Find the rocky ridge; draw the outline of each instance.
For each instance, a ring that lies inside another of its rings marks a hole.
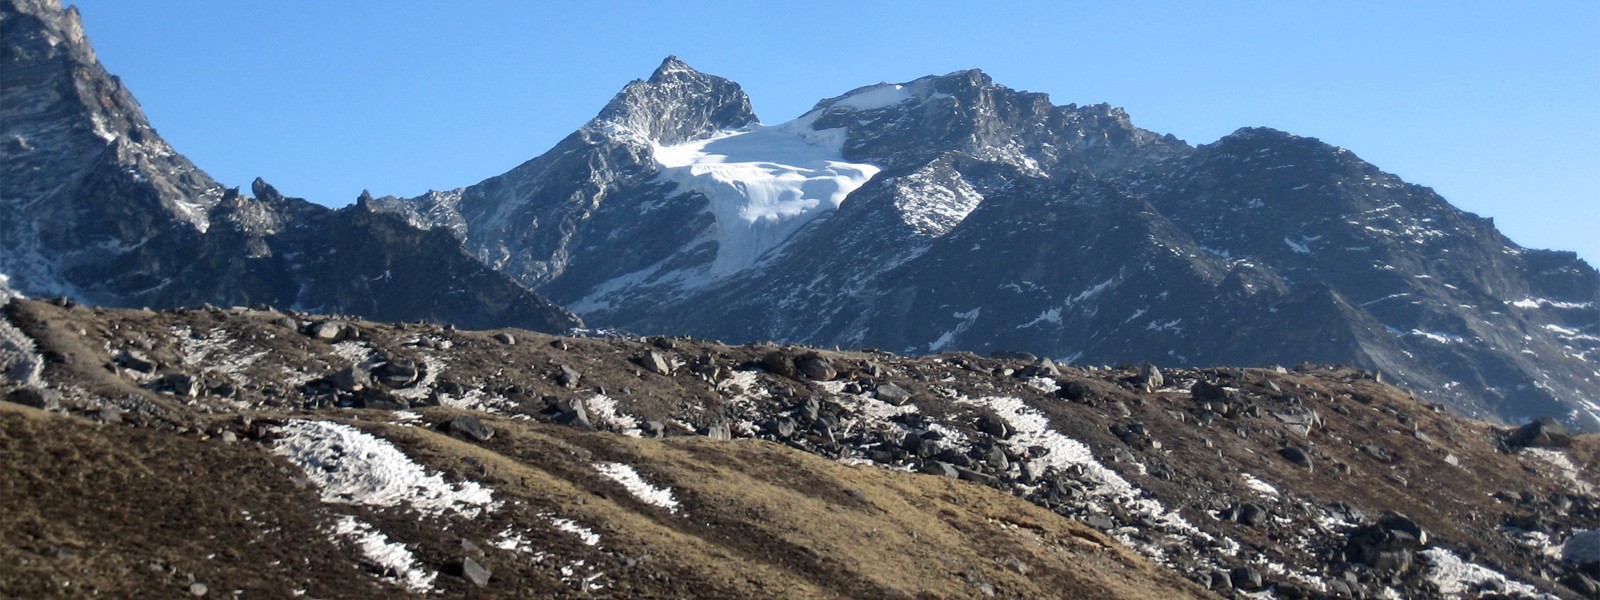
[[[6,379],[8,401],[72,415],[69,420],[8,409],[9,456],[42,451],[21,442],[104,423],[94,437],[133,436],[152,444],[227,448],[210,470],[258,463],[263,488],[281,489],[292,476],[305,480],[289,511],[254,512],[233,527],[268,530],[294,513],[293,531],[315,544],[317,564],[259,577],[313,589],[455,590],[480,585],[492,593],[734,596],[782,591],[801,596],[1037,597],[1075,588],[1136,597],[1157,592],[1118,586],[1141,580],[1180,595],[1303,597],[1455,597],[1493,593],[1519,597],[1584,597],[1597,591],[1590,537],[1600,522],[1594,475],[1600,449],[1593,435],[1572,435],[1553,419],[1511,429],[1457,417],[1359,369],[1305,364],[1290,369],[1074,367],[1011,352],[988,358],[959,352],[915,357],[770,345],[730,346],[687,338],[563,338],[521,330],[472,331],[245,309],[129,311],[17,299],[5,309],[13,353],[41,366],[38,379]],[[10,520],[11,560],[50,581],[75,565],[106,574],[149,557],[109,541],[92,553],[58,522]],[[1054,546],[1011,545],[1040,537],[1128,548],[1138,555],[1076,566]],[[101,585],[186,585],[190,560],[177,575],[105,575]],[[5,484],[33,508],[45,492],[14,464]],[[399,483],[357,459],[415,463]],[[218,590],[244,585],[225,569],[195,579]],[[174,481],[172,489],[205,496],[203,479]],[[944,573],[924,585],[888,573]],[[238,564],[255,564],[254,549],[233,548]],[[938,515],[939,531],[910,515]],[[710,560],[729,551],[742,561]],[[348,570],[364,563],[374,576]]]
[[[376,204],[421,227],[448,226],[480,259],[581,313],[591,325],[645,333],[686,334],[738,342],[771,340],[825,347],[886,348],[900,352],[1024,350],[1069,363],[1153,361],[1165,366],[1337,362],[1382,372],[1427,397],[1470,415],[1514,421],[1550,414],[1584,431],[1599,428],[1600,274],[1572,254],[1522,248],[1496,232],[1491,221],[1458,210],[1427,188],[1406,183],[1340,148],[1275,130],[1251,127],[1200,147],[1135,127],[1123,111],[1106,106],[1052,105],[1046,95],[1010,90],[976,70],[866,87],[820,102],[807,114],[778,126],[749,126],[748,100],[737,85],[670,59],[650,80],[632,83],[596,119],[541,157],[478,185],[414,199],[382,198]],[[709,187],[673,174],[685,155],[703,158],[705,170],[735,162],[808,172],[793,150],[772,140],[774,130],[790,131],[832,161],[874,174],[837,203],[802,186],[786,192],[818,208],[750,220],[775,185],[763,169],[730,170]],[[763,239],[757,255],[729,270],[725,254],[750,251],[727,232],[747,228]],[[794,218],[796,227],[770,226]]]

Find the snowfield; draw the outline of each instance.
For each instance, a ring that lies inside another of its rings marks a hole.
[[[821,112],[814,112],[778,126],[754,125],[744,130],[727,132],[711,138],[674,146],[654,146],[654,156],[663,179],[677,183],[681,191],[702,193],[710,202],[715,221],[711,234],[719,249],[708,274],[714,277],[730,274],[754,265],[764,254],[786,241],[804,225],[839,206],[847,196],[881,170],[875,165],[848,162],[841,156],[846,133],[843,129],[813,130],[812,125]]]

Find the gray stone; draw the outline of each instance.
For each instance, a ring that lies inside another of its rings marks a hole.
[[[731,428],[725,424],[716,424],[707,427],[705,433],[706,436],[714,440],[720,440],[724,441],[732,439]]]
[[[151,383],[148,387],[153,390],[177,396],[190,398],[197,397],[202,389],[200,382],[195,378],[187,374],[177,373],[164,376]]]
[[[1314,470],[1314,465],[1311,457],[1305,450],[1294,446],[1281,448],[1278,452],[1282,457],[1298,465],[1305,467],[1309,470]]]
[[[55,390],[36,388],[22,388],[11,391],[6,397],[6,401],[45,410],[60,410],[61,394]]]
[[[327,342],[334,342],[341,341],[347,338],[347,332],[345,324],[338,321],[330,320],[323,320],[312,324],[308,329],[307,333],[313,338]]]
[[[808,353],[794,360],[796,370],[808,379],[815,381],[830,381],[837,377],[837,371],[829,360],[816,353]]]
[[[505,345],[516,345],[516,340],[515,336],[508,332],[499,332],[493,335],[493,339]]]
[[[1142,384],[1152,390],[1161,389],[1165,384],[1165,379],[1162,374],[1160,369],[1151,363],[1145,363],[1140,369],[1138,377],[1138,383]]]
[[[492,572],[470,557],[467,557],[462,560],[461,568],[462,576],[474,585],[478,587],[482,587],[486,586],[492,576]]]
[[[369,373],[355,365],[351,365],[337,371],[328,378],[328,382],[336,389],[345,392],[358,392],[366,388],[370,383]]]
[[[963,467],[952,467],[957,471],[958,478],[969,481],[991,486],[998,485],[999,479],[993,475],[987,474],[977,470]]]
[[[196,597],[204,597],[208,592],[208,586],[203,583],[196,582],[190,584],[187,589],[189,594]]]
[[[1057,395],[1062,398],[1076,402],[1081,402],[1086,400],[1091,396],[1092,392],[1091,388],[1083,382],[1074,380],[1067,383],[1058,390]]]
[[[373,369],[371,376],[378,383],[390,388],[404,388],[417,382],[420,375],[419,369],[414,361],[406,359],[399,359],[386,362]]]
[[[878,399],[893,405],[900,406],[904,405],[909,402],[911,396],[910,392],[899,386],[893,383],[885,383],[878,385],[875,389],[875,394]]]
[[[1102,531],[1107,531],[1116,527],[1116,523],[1111,517],[1104,515],[1090,515],[1082,518],[1082,522],[1086,525]]]
[[[1569,431],[1563,423],[1551,417],[1543,417],[1528,423],[1517,429],[1512,435],[1512,442],[1517,445],[1528,447],[1569,447],[1572,442],[1572,437]]]
[[[988,415],[983,415],[978,418],[975,423],[975,428],[981,432],[1002,439],[1008,436],[1011,432],[1006,422],[996,417]]]
[[[119,408],[115,406],[104,406],[94,414],[94,419],[100,422],[108,424],[117,424],[122,422],[122,417],[123,411]]]
[[[492,438],[495,432],[493,428],[484,423],[476,417],[469,415],[459,415],[450,421],[449,427],[451,432],[460,434],[467,438],[477,442],[484,442]]]
[[[558,372],[555,377],[557,383],[562,386],[569,389],[576,388],[582,376],[580,372],[573,368],[564,364],[560,364]]]
[[[820,414],[820,403],[815,397],[807,397],[803,402],[794,409],[794,413],[803,420],[809,422],[817,420]]]
[[[156,369],[156,363],[138,350],[129,349],[119,353],[115,360],[116,364],[124,368],[134,371],[148,374],[153,373]]]
[[[646,420],[640,426],[641,433],[648,437],[656,438],[663,437],[665,430],[665,424],[657,420]]]
[[[953,478],[960,478],[961,474],[954,465],[941,461],[932,460],[924,462],[920,470],[922,473],[936,475],[940,475]]]
[[[558,421],[581,429],[592,430],[596,429],[587,413],[585,406],[581,398],[572,398],[561,402],[559,408],[561,412]]]
[[[1266,509],[1256,504],[1250,503],[1246,503],[1239,506],[1237,510],[1235,520],[1239,523],[1251,527],[1258,527],[1264,523],[1268,516]]]
[[[767,423],[767,430],[779,439],[788,439],[794,436],[796,428],[796,423],[792,418],[786,417],[778,417]]]
[[[1260,589],[1263,585],[1263,580],[1259,571],[1252,567],[1246,566],[1234,568],[1229,574],[1231,583],[1234,588],[1245,591],[1252,591]]]
[[[650,372],[660,375],[669,375],[672,370],[671,364],[664,355],[654,350],[650,350],[643,355],[635,359],[635,363]]]

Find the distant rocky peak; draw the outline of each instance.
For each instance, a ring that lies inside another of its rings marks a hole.
[[[0,0],[0,117],[8,143],[0,147],[0,177],[12,183],[7,192],[17,197],[45,197],[83,182],[86,170],[103,168],[128,174],[136,183],[149,182],[155,198],[174,219],[202,232],[209,226],[203,216],[222,196],[223,188],[173,150],[150,126],[139,104],[118,78],[111,76],[96,59],[76,7],[62,9],[57,0]]]
[[[740,128],[758,120],[747,96],[738,84],[723,78],[699,72],[674,56],[669,56],[647,80],[636,80],[625,86],[586,128],[614,138],[665,145],[673,145],[704,138],[719,131]]]
[[[668,55],[647,81],[651,83],[660,84],[677,77],[707,77],[674,55]]]

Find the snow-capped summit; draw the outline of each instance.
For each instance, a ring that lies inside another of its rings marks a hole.
[[[1600,379],[1593,362],[1600,353],[1600,275],[1570,255],[1523,249],[1432,193],[1319,141],[1265,129],[1246,129],[1200,148],[1135,126],[1124,111],[1106,104],[1054,105],[1046,95],[1009,89],[976,70],[866,86],[823,100],[795,120],[772,126],[757,123],[737,85],[669,59],[648,80],[631,82],[590,125],[514,171],[456,192],[377,204],[423,225],[449,225],[482,260],[572,307],[593,323],[643,332],[910,351],[1019,349],[1070,361],[1173,364],[1337,362],[1377,369],[1467,413],[1517,420],[1533,414],[1558,414],[1580,428],[1600,429]]]

